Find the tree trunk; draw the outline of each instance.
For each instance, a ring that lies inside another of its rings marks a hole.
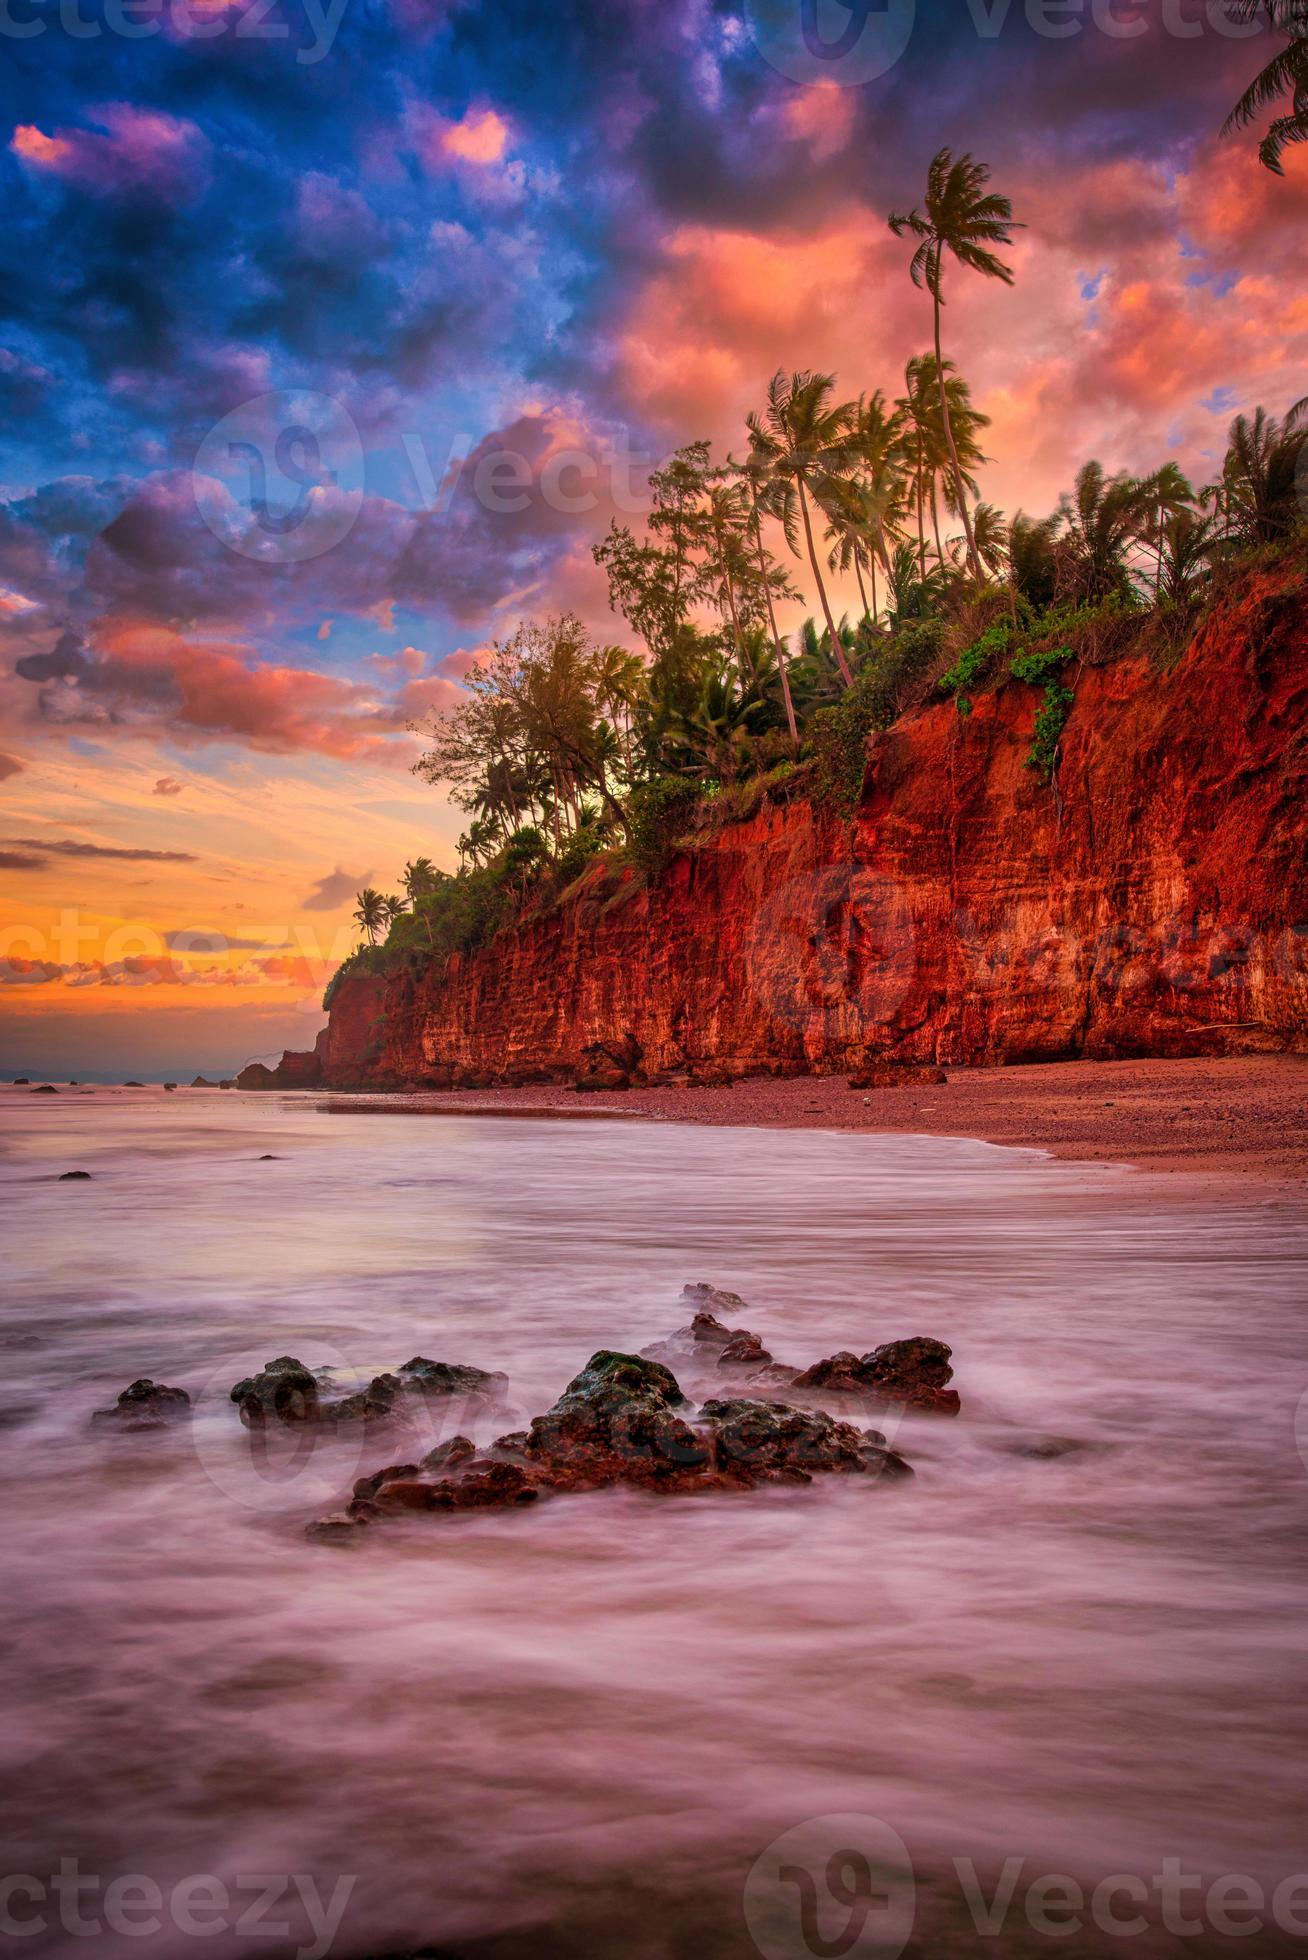
[[[853,553],[853,560],[864,617],[868,616],[868,602],[861,569],[861,565],[858,551],[856,546]]]
[[[776,654],[790,736],[793,744],[797,747],[799,741],[796,718],[790,688],[786,658],[777,629],[771,591],[762,541],[761,524],[758,506],[754,504],[754,526],[759,564],[774,649]]]
[[[815,546],[806,492],[804,476],[801,472],[797,477],[801,510],[810,560],[818,590],[821,605],[831,639],[832,656],[846,686],[852,685],[853,677],[834,623],[821,574]]]
[[[981,572],[969,508],[951,422],[941,343],[941,302],[939,292],[943,246],[937,245],[933,300],[935,348],[937,366],[937,376],[945,435],[950,456],[955,488],[964,527],[969,566],[975,578],[980,582]]]

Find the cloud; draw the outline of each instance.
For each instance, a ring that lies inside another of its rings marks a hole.
[[[128,195],[176,204],[191,201],[203,191],[208,172],[209,144],[195,124],[157,110],[143,109],[128,103],[112,103],[86,112],[90,128],[65,128],[47,136],[35,125],[18,125],[9,146],[29,169],[65,180],[96,195]]]
[[[0,753],[0,781],[3,781],[23,771],[24,764],[17,759]]]
[[[211,955],[231,951],[279,952],[286,949],[288,941],[271,942],[266,938],[252,938],[229,935],[217,929],[185,928],[170,930],[164,934],[164,940],[170,951],[183,955]]]
[[[0,869],[11,870],[39,870],[45,868],[45,860],[37,856],[0,849]]]
[[[184,786],[182,782],[171,776],[164,776],[155,781],[152,792],[153,796],[170,798],[182,793]]]
[[[13,838],[5,841],[12,847],[55,856],[116,860],[138,862],[197,863],[199,859],[191,853],[154,849],[110,847],[72,839],[50,840],[26,838]]]
[[[345,872],[338,866],[332,873],[320,879],[302,903],[301,909],[305,911],[334,911],[353,899],[357,891],[365,887],[373,874],[370,870],[356,874]]]

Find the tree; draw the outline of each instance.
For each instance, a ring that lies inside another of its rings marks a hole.
[[[1221,543],[1220,518],[1215,514],[1203,516],[1191,509],[1177,509],[1165,518],[1160,534],[1157,596],[1176,608],[1186,608],[1200,592],[1210,577],[1212,560]]]
[[[414,901],[435,889],[440,875],[429,858],[422,857],[406,863],[402,877],[403,886],[410,900]]]
[[[407,907],[405,901],[398,896],[393,894],[383,896],[381,902],[383,920],[388,929],[393,926],[396,920],[406,915]]]
[[[969,566],[979,579],[981,572],[951,418],[942,348],[941,321],[944,257],[947,250],[963,265],[1011,286],[1014,276],[1009,266],[989,247],[1011,245],[1011,231],[1020,227],[1013,219],[1010,199],[985,190],[991,172],[967,153],[956,161],[948,148],[941,148],[930,165],[924,207],[905,214],[891,214],[888,223],[897,237],[909,232],[922,241],[909,267],[914,283],[932,293],[934,337],[943,426],[952,469],[954,492],[965,532]]]
[[[762,597],[779,678],[791,743],[798,747],[799,737],[786,649],[778,630],[775,612],[776,597],[796,597],[783,570],[777,566],[763,545],[762,520],[765,514],[776,520],[793,552],[795,548],[793,489],[788,479],[775,475],[765,451],[756,448],[739,464],[729,458],[729,466],[736,471],[749,500],[750,523],[757,573],[757,591]]]
[[[1308,435],[1302,404],[1297,404],[1282,421],[1258,407],[1252,419],[1240,414],[1231,424],[1222,480],[1227,514],[1233,529],[1252,544],[1272,543],[1288,535],[1300,519],[1299,476]]]
[[[1177,464],[1170,460],[1143,483],[1152,535],[1149,540],[1155,551],[1155,571],[1154,588],[1155,600],[1160,595],[1163,577],[1163,533],[1167,521],[1182,511],[1191,509],[1195,502],[1194,491]]]
[[[1072,496],[1060,500],[1059,515],[1064,531],[1058,545],[1060,594],[1082,603],[1099,601],[1115,593],[1128,596],[1132,588],[1126,553],[1149,519],[1149,485],[1121,472],[1109,479],[1100,463],[1092,460],[1080,469]]]
[[[1250,22],[1265,13],[1271,30],[1287,35],[1288,43],[1260,72],[1240,98],[1222,126],[1222,134],[1245,128],[1288,93],[1291,100],[1291,112],[1274,117],[1258,148],[1261,162],[1271,171],[1284,175],[1283,156],[1286,147],[1308,140],[1308,0],[1235,0],[1231,18]]]
[[[760,460],[770,465],[772,474],[795,487],[810,562],[831,641],[832,652],[846,687],[854,679],[839,639],[818,560],[810,505],[815,500],[821,507],[832,494],[834,484],[846,476],[851,468],[850,433],[856,410],[854,403],[831,404],[834,376],[804,371],[787,376],[779,370],[770,383],[767,406],[762,416],[751,413],[747,419],[752,445]]]
[[[356,894],[356,908],[353,917],[367,935],[370,946],[375,944],[379,933],[387,922],[383,896],[373,888],[366,888]]]

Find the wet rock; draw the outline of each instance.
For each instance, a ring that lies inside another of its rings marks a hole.
[[[177,1090],[178,1085],[174,1082],[165,1082],[163,1085],[165,1092],[173,1092]]]
[[[110,1425],[133,1431],[158,1428],[181,1419],[190,1412],[190,1395],[183,1389],[156,1383],[147,1377],[135,1381],[120,1394],[114,1407],[94,1412],[92,1422],[98,1425]]]
[[[357,1481],[348,1508],[308,1528],[312,1536],[331,1540],[390,1516],[408,1513],[444,1513],[525,1505],[557,1494],[589,1491],[620,1484],[666,1494],[741,1490],[772,1482],[806,1482],[818,1474],[907,1476],[910,1466],[884,1446],[884,1437],[822,1412],[746,1398],[710,1400],[696,1419],[670,1370],[646,1358],[601,1349],[569,1384],[552,1409],[534,1419],[528,1430],[503,1437],[483,1453],[462,1435],[439,1445],[418,1464],[398,1463]]]
[[[270,1361],[259,1373],[236,1384],[231,1391],[231,1400],[238,1405],[242,1422],[251,1427],[262,1425],[270,1419],[290,1424],[316,1421],[319,1417],[319,1384],[312,1372],[295,1357],[283,1356]]]
[[[92,1174],[83,1170],[71,1170],[59,1175],[59,1181],[91,1181]]]
[[[37,1094],[58,1094],[59,1091],[55,1085],[45,1084],[32,1089],[30,1093]]]
[[[312,1540],[327,1543],[347,1542],[357,1537],[360,1529],[370,1520],[344,1511],[326,1516],[310,1523],[305,1529],[305,1535]]]
[[[530,1423],[524,1454],[556,1488],[581,1489],[616,1481],[669,1485],[694,1480],[707,1461],[705,1449],[681,1412],[690,1408],[673,1374],[656,1360],[603,1349],[594,1354],[584,1369],[571,1381],[553,1408]]]
[[[235,1078],[222,1079],[218,1085],[220,1089],[227,1090],[235,1089],[237,1085]]]
[[[806,1482],[819,1473],[875,1474],[898,1478],[913,1474],[903,1458],[886,1449],[880,1432],[863,1431],[824,1412],[798,1410],[786,1404],[746,1399],[708,1401],[701,1412],[711,1429],[715,1465],[723,1477],[734,1471],[751,1483],[781,1480]]]
[[[615,1093],[629,1090],[632,1085],[630,1076],[623,1070],[610,1065],[593,1068],[578,1075],[572,1086],[576,1093]]]
[[[398,1375],[386,1373],[377,1376],[364,1388],[347,1395],[338,1402],[319,1405],[319,1414],[322,1420],[343,1423],[366,1422],[384,1422],[396,1414],[405,1386]]]
[[[13,1086],[30,1086],[30,1078],[13,1078]]]
[[[193,1088],[217,1088],[219,1084],[209,1080],[201,1075],[197,1075],[192,1081],[189,1086]]]
[[[280,1161],[277,1157],[271,1153],[265,1153],[257,1160],[261,1162]]]
[[[691,1322],[664,1340],[641,1350],[642,1357],[665,1363],[676,1362],[756,1369],[772,1364],[773,1358],[758,1335],[745,1328],[731,1328],[717,1315],[746,1309],[741,1296],[700,1282],[685,1286],[681,1298],[692,1311]]]
[[[144,1088],[144,1083],[137,1081],[126,1081],[123,1086],[128,1088],[139,1089]]]
[[[398,1370],[406,1388],[412,1389],[426,1398],[474,1398],[488,1403],[502,1400],[508,1386],[508,1376],[502,1373],[484,1370],[470,1365],[436,1362],[421,1356],[415,1356]]]
[[[718,1367],[758,1367],[771,1363],[774,1357],[764,1346],[760,1337],[749,1330],[739,1329],[731,1333],[718,1355]]]
[[[948,1077],[943,1069],[929,1065],[890,1063],[875,1063],[849,1077],[849,1087],[853,1090],[914,1086],[939,1085],[947,1083]]]
[[[891,1406],[903,1406],[941,1414],[957,1415],[961,1403],[957,1392],[946,1385],[952,1380],[951,1349],[945,1344],[929,1337],[915,1337],[886,1344],[860,1357],[850,1351],[840,1351],[796,1376],[793,1385],[799,1393],[817,1391],[849,1395]]]

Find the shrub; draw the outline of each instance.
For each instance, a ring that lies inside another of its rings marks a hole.
[[[1059,645],[1019,655],[1012,663],[1012,675],[1021,682],[1044,686],[1044,703],[1037,715],[1033,733],[1033,743],[1026,759],[1027,766],[1038,769],[1046,783],[1052,782],[1058,759],[1059,744],[1074,701],[1074,692],[1057,677],[1061,668],[1075,656],[1071,646]]]
[[[942,675],[939,684],[942,689],[955,694],[958,713],[965,717],[971,713],[972,701],[968,692],[983,676],[997,657],[1008,650],[1012,637],[1012,626],[1008,618],[995,621],[959,655],[953,666]]]
[[[636,788],[629,798],[627,810],[631,852],[636,861],[649,870],[657,870],[677,837],[686,831],[705,787],[685,777],[657,776]]]
[[[891,726],[941,650],[942,627],[935,621],[921,621],[907,628],[882,646],[857,675],[854,683],[834,706],[817,712],[809,727],[814,766],[814,801],[847,814],[856,808],[863,786],[870,735]]]

